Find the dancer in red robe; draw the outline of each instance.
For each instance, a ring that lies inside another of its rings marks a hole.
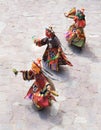
[[[61,44],[59,40],[55,34],[55,33],[52,28],[53,27],[48,27],[50,28],[46,28],[45,33],[46,37],[41,39],[34,39],[34,43],[38,46],[40,47],[44,45],[47,45],[47,47],[43,55],[43,60],[47,63],[49,68],[52,70],[58,71],[59,69],[59,65],[67,65],[72,66],[71,62],[68,60],[64,53],[62,49]]]
[[[51,101],[53,100],[56,101],[54,96],[58,96],[58,94],[56,93],[54,85],[50,79],[46,76],[45,75],[43,71],[42,70],[41,65],[39,60],[36,60],[38,61],[32,63],[32,66],[30,70],[22,70],[18,72],[21,72],[24,80],[29,80],[27,81],[34,80],[34,82],[27,93],[25,97],[26,98],[30,98],[33,102],[35,106],[36,106],[38,110],[40,110],[51,105]],[[19,73],[17,72],[19,71],[14,71],[15,74]]]

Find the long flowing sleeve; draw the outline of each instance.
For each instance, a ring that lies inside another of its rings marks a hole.
[[[22,75],[24,80],[33,80],[34,78],[34,74],[32,70],[28,70],[30,71],[27,70],[26,71],[22,71]]]
[[[46,37],[41,39],[36,41],[36,45],[40,47],[46,44],[47,44],[48,40],[48,38]]]

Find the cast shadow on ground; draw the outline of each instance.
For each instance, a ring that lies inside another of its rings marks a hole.
[[[83,48],[79,48],[75,46],[71,45],[67,45],[70,47],[71,51],[74,51],[72,52],[82,57],[88,58],[89,59],[94,62],[99,62],[99,60],[96,55],[95,55],[91,49],[88,45],[88,44],[87,42]]]
[[[78,54],[78,55],[82,53],[82,49],[77,47],[73,45],[68,45],[68,46],[73,53]]]
[[[34,105],[33,103],[32,105],[32,109],[39,114],[39,117],[43,120],[47,121],[47,120],[53,123],[53,124],[57,124],[56,125],[61,123],[63,114],[62,112],[58,110],[57,114],[53,115],[51,115],[52,110],[53,111],[52,107],[54,106],[51,106],[41,110],[37,110],[37,109]],[[55,102],[54,101],[54,103],[55,103]],[[55,108],[54,109],[55,111]]]
[[[68,82],[71,78],[69,70],[70,69],[72,68],[67,65],[62,65],[59,67],[59,71],[58,72],[54,71],[53,74],[56,75],[57,78],[62,82],[67,81],[68,79]]]
[[[70,72],[69,74],[69,69],[70,69],[72,68],[67,65],[60,65],[59,67],[59,71],[54,71],[50,70],[46,64],[43,64],[45,69],[46,70],[48,70],[46,71],[50,73],[47,73],[46,77],[48,74],[50,79],[62,82],[66,81],[71,79]]]
[[[32,107],[32,109],[39,114],[40,118],[45,119],[43,120],[47,120],[49,118],[50,108],[50,107],[45,108],[41,110],[38,110],[35,106],[33,102]]]

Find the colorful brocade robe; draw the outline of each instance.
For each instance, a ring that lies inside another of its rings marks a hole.
[[[58,71],[59,69],[59,65],[68,65],[72,66],[72,65],[68,60],[63,51],[61,47],[61,44],[59,40],[56,36],[57,35],[53,35],[53,37],[51,38],[46,37],[40,40],[41,41],[37,43],[38,46],[42,46],[47,44],[47,47],[45,51],[43,56],[43,60],[47,63],[50,69],[53,70]]]
[[[47,77],[45,77],[45,75],[41,72],[38,74],[33,74],[35,73],[31,70],[28,71],[23,71],[23,79],[26,80],[30,80],[28,81],[32,80],[36,80],[35,81],[28,91],[25,97],[26,98],[32,99],[32,100],[37,107],[39,106],[42,107],[46,107],[50,105],[50,100],[55,100],[55,99],[47,90],[47,86],[52,84],[48,81]]]

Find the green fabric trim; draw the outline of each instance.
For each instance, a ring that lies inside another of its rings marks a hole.
[[[74,41],[72,44],[78,47],[83,47],[85,43],[85,42],[84,38],[83,40],[80,40],[77,42]]]
[[[47,63],[49,63],[49,62],[58,58],[58,55],[55,56],[49,60],[47,60]]]
[[[84,20],[84,15],[80,14],[82,13],[77,13],[76,16],[80,17],[78,18],[82,20],[83,18]]]

